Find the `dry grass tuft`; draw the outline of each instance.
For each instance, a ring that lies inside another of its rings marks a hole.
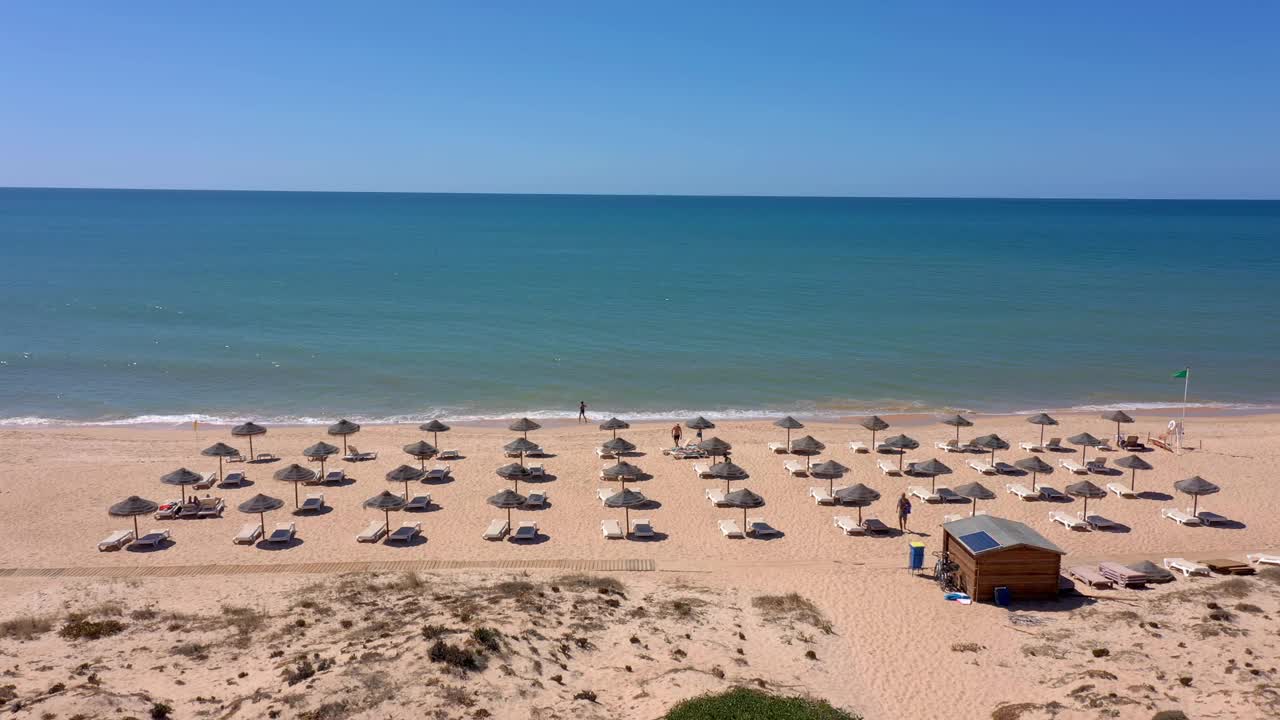
[[[798,622],[810,625],[829,635],[833,632],[832,625],[813,602],[796,593],[791,593],[784,595],[768,595],[754,597],[751,604],[762,613],[766,620],[773,622]]]
[[[7,639],[25,641],[31,640],[52,630],[54,622],[46,616],[26,615],[0,622],[0,638]]]

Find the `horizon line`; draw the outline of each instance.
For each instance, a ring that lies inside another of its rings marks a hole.
[[[662,193],[658,192],[610,193],[570,192],[497,192],[462,191],[332,190],[231,188],[48,186],[0,185],[0,190],[56,190],[79,191],[220,193],[339,194],[390,195],[510,196],[519,197],[608,197],[675,198],[768,199],[882,200],[992,200],[1015,201],[1082,201],[1105,202],[1278,202],[1280,198],[1200,197],[1104,197],[1070,196],[930,195],[802,195],[701,193]]]

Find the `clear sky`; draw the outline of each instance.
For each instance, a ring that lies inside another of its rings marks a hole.
[[[53,186],[478,192],[1097,197],[1209,197],[1280,198],[1280,2],[779,2],[770,4],[675,2],[197,2],[9,0],[0,4],[0,186]]]

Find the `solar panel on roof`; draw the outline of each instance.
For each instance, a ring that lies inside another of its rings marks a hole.
[[[986,532],[980,531],[961,536],[957,539],[961,542],[973,552],[977,553],[992,549],[1000,546],[1000,544]]]

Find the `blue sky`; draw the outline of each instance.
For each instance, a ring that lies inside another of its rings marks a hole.
[[[927,196],[1280,198],[1280,4],[1268,3],[714,3],[409,3],[73,2],[16,0],[0,6],[0,186],[148,187],[389,191]]]

